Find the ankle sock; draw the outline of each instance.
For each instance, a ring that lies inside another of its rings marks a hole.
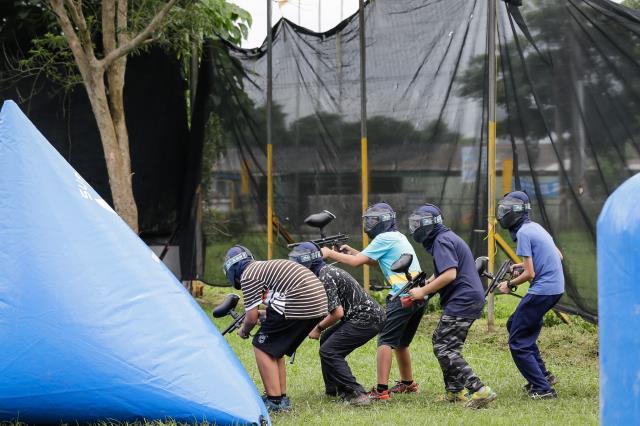
[[[377,384],[377,391],[380,392],[388,390],[388,385],[384,384]]]
[[[407,385],[407,386],[412,384],[413,382],[413,380],[405,381],[407,380],[402,380],[401,382],[406,385]]]
[[[280,404],[282,399],[282,397],[280,396],[267,396],[267,399],[274,403],[275,404]]]

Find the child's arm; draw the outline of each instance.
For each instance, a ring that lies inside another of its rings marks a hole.
[[[409,291],[409,296],[414,300],[419,300],[424,299],[427,295],[432,294],[438,291],[447,285],[454,281],[457,276],[457,268],[449,268],[441,274],[435,279],[429,280],[428,284],[423,287],[419,288],[414,288]]]
[[[319,323],[316,326],[309,334],[308,337],[312,339],[319,339],[321,332],[330,327],[339,321],[344,315],[344,311],[342,306],[338,306],[332,311]]]
[[[364,255],[363,255],[358,252],[355,255],[343,253],[338,252],[325,247],[321,249],[324,258],[334,260],[341,263],[354,267],[366,264],[371,265],[376,265],[377,262]]]
[[[242,325],[239,329],[237,333],[240,337],[244,339],[248,338],[251,331],[257,323],[259,317],[258,306],[249,310],[245,312],[245,318]]]
[[[523,257],[523,261],[522,265],[523,271],[516,277],[509,281],[512,286],[516,286],[528,281],[530,282],[535,276],[535,272],[532,257]],[[504,281],[499,284],[498,288],[500,292],[507,294],[512,290],[508,286],[508,281]]]

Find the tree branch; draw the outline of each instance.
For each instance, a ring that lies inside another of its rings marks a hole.
[[[88,29],[85,17],[84,17],[81,5],[77,4],[74,0],[64,0],[64,2],[67,6],[67,9],[73,22],[78,27],[79,31],[79,37],[84,50],[89,57],[94,57],[94,53],[91,39],[91,35]]]
[[[116,48],[115,11],[115,0],[102,0],[102,31],[103,45],[105,56]]]
[[[85,52],[82,47],[82,44],[75,31],[63,4],[63,0],[50,0],[51,6],[63,31],[64,35],[75,58],[78,65],[78,68],[83,77],[87,77],[89,72],[88,67],[89,63]]]
[[[160,26],[166,15],[176,2],[178,0],[169,0],[156,14],[145,28],[138,34],[126,43],[120,46],[108,54],[102,61],[106,67],[110,66],[114,61],[123,56],[126,55],[140,45],[154,33]]]

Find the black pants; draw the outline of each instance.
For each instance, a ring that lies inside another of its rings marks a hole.
[[[347,322],[341,322],[323,333],[320,339],[320,353],[322,372],[325,384],[326,393],[331,395],[346,394],[356,394],[365,393],[364,389],[355,379],[345,358],[354,350],[363,345],[378,334],[382,324],[377,324],[357,326]]]
[[[478,377],[477,377],[462,355],[463,348],[469,329],[475,320],[458,317],[443,315],[440,320],[433,334],[433,350],[435,355],[438,360],[442,370],[446,390],[454,392],[462,391],[465,387],[472,392],[477,391],[484,386]]]

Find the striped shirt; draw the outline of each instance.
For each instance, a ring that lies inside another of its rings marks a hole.
[[[317,277],[306,267],[288,260],[270,260],[268,261],[255,261],[250,263],[242,274],[241,285],[244,299],[245,311],[255,308],[263,302],[263,294],[267,294],[264,303],[288,319],[306,319],[322,317],[327,315],[327,296],[323,285]]]

